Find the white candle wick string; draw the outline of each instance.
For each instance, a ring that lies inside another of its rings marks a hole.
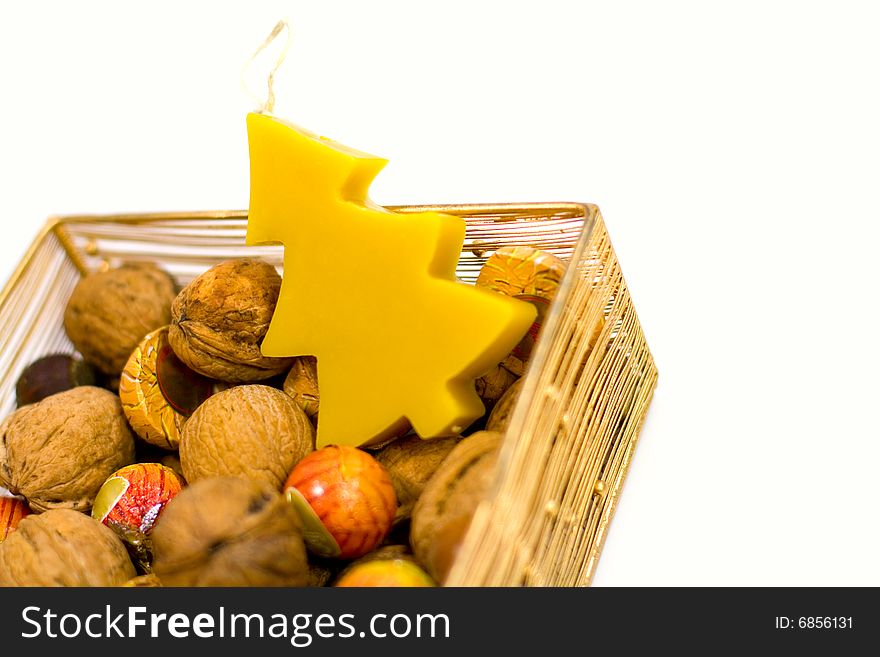
[[[275,103],[274,84],[275,75],[285,60],[292,41],[292,34],[288,22],[282,18],[262,43],[244,65],[241,74],[241,84],[243,89],[255,102],[257,106],[257,112],[263,114],[269,114],[273,112]],[[265,99],[260,95],[252,91],[247,82],[247,73],[259,55],[270,46],[281,33],[286,30],[287,37],[274,65],[268,74],[267,85],[267,94]]]

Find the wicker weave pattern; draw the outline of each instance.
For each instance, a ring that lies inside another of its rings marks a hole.
[[[401,213],[436,211],[459,215],[467,221],[467,236],[456,275],[472,284],[485,260],[499,247],[523,245],[544,249],[572,262],[555,303],[551,306],[504,443],[495,486],[478,511],[449,579],[451,585],[586,585],[590,581],[656,381],[656,371],[597,207],[579,204],[530,204],[526,205],[414,206],[392,208]],[[182,286],[215,263],[235,257],[261,257],[281,269],[281,247],[245,247],[246,213],[238,211],[64,218],[50,221],[0,295],[0,412],[4,417],[15,408],[15,382],[25,365],[47,353],[73,351],[61,326],[65,304],[80,275],[129,261],[153,261],[168,270]],[[332,258],[333,244],[327,244],[327,255]]]

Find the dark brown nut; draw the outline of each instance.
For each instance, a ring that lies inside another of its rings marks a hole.
[[[504,432],[507,428],[512,413],[519,396],[520,391],[522,387],[522,379],[519,379],[511,385],[495,406],[490,414],[485,428],[489,431]]]
[[[218,264],[196,278],[180,292],[171,305],[172,322],[169,330],[168,339],[174,351],[184,364],[205,376],[219,380],[239,383],[263,380],[286,371],[291,365],[293,359],[264,357],[261,352],[261,344],[271,322],[281,285],[281,278],[274,267],[263,261],[255,259],[236,259]]]
[[[265,484],[233,477],[217,477],[198,481],[186,488],[168,504],[153,530],[154,561],[153,571],[165,586],[306,586],[309,580],[309,569],[298,516],[293,506],[280,494]]]
[[[227,475],[238,476],[265,482],[275,489],[280,490],[290,471],[301,459],[314,450],[315,431],[305,414],[288,395],[277,389],[255,384],[235,387],[212,396],[199,407],[185,424],[180,445],[180,460],[185,479],[191,483],[206,477]]]
[[[64,327],[70,340],[86,361],[110,376],[118,376],[135,347],[146,334],[170,322],[170,307],[176,293],[174,282],[167,273],[152,264],[131,264],[85,277],[76,286],[68,302],[64,316]]]
[[[437,582],[443,583],[449,572],[476,508],[491,486],[496,469],[498,449],[502,435],[496,432],[480,431],[464,439],[453,449],[427,484],[413,511],[410,541],[417,560]]]
[[[0,485],[27,498],[32,509],[39,512],[55,508],[67,508],[88,513],[103,482],[116,470],[133,462],[135,454],[134,438],[127,425],[118,397],[105,389],[89,386],[81,386],[52,396],[16,411],[0,427]]]
[[[101,587],[118,586],[135,577],[136,573],[125,548],[111,530],[81,513],[66,509],[57,509],[23,519],[16,531],[0,544],[0,586],[60,586],[77,587],[94,586]]]
[[[376,456],[377,461],[384,466],[390,475],[399,506],[394,519],[395,524],[411,516],[413,507],[421,494],[427,482],[450,452],[461,439],[457,437],[422,439],[416,435],[398,439],[383,448]]]
[[[285,380],[283,386],[284,391],[303,409],[313,424],[317,425],[319,405],[319,392],[317,374],[317,361],[315,357],[309,356],[302,356],[294,359],[292,367]]]
[[[18,407],[38,402],[51,395],[82,385],[95,385],[96,378],[94,369],[79,358],[66,354],[52,354],[38,359],[25,368],[16,383],[16,399]]]

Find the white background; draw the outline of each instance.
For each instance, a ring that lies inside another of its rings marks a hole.
[[[44,220],[52,213],[245,208],[249,197],[245,115],[253,106],[239,86],[241,67],[280,17],[290,18],[296,35],[287,63],[278,76],[276,114],[352,146],[391,159],[371,194],[378,203],[542,201],[589,201],[601,207],[660,371],[660,382],[595,579],[595,585],[880,585],[880,565],[877,293],[878,183],[880,179],[880,21],[870,2],[458,2],[152,2],[3,3],[0,14],[0,279],[5,280]]]

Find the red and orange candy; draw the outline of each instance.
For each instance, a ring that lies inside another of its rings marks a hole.
[[[152,546],[149,535],[157,519],[167,503],[181,491],[184,484],[184,480],[171,469],[158,463],[140,463],[123,467],[112,474],[104,483],[98,493],[92,509],[92,517],[112,529],[126,544],[139,564],[149,572],[152,555]]]
[[[284,486],[289,500],[297,507],[304,524],[304,537],[310,550],[319,556],[346,559],[362,556],[380,544],[390,531],[397,507],[397,502],[390,476],[383,466],[365,451],[349,446],[331,445],[311,453],[299,462],[292,470]]]

